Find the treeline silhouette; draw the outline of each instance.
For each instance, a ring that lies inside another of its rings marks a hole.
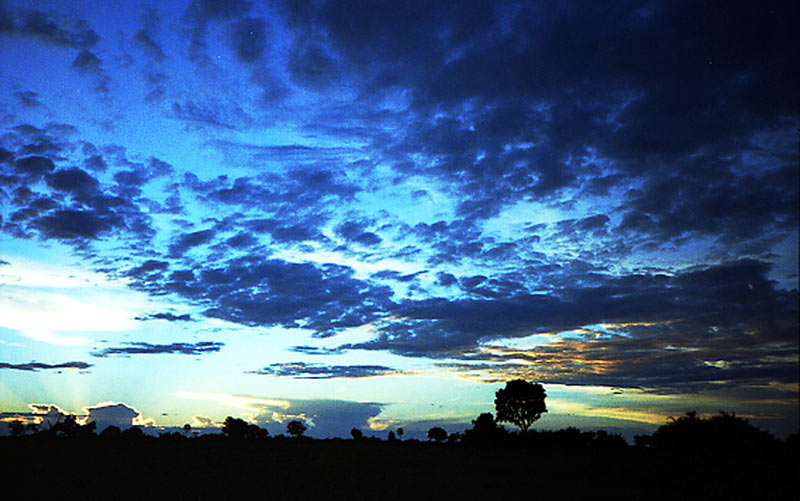
[[[799,493],[795,479],[798,466],[797,433],[782,441],[730,412],[704,417],[692,412],[670,419],[650,435],[637,435],[631,445],[619,434],[605,431],[583,431],[573,427],[552,431],[534,429],[531,425],[547,412],[542,391],[532,383],[513,383],[496,394],[495,413],[480,413],[465,430],[449,432],[440,426],[431,426],[425,439],[408,438],[403,428],[381,430],[380,436],[368,436],[359,428],[352,428],[349,438],[307,438],[308,424],[300,420],[288,421],[282,433],[273,435],[260,426],[229,415],[217,433],[187,425],[154,435],[138,427],[109,426],[99,431],[96,423],[82,424],[76,415],[61,416],[58,420],[36,424],[17,421],[10,423],[11,435],[0,438],[0,483],[3,487],[3,500],[54,497],[61,499],[225,499],[248,498],[284,500],[335,499],[421,500],[511,498],[523,493],[555,499],[796,499]],[[502,423],[515,425],[508,430]]]
[[[97,433],[95,422],[79,424],[75,415],[67,415],[52,424],[25,424],[20,421],[12,421],[9,426],[11,434],[5,439],[60,440],[113,442],[185,440],[221,440],[265,442],[287,440],[298,440],[308,443],[331,441],[365,444],[411,444],[430,443],[439,446],[460,446],[484,448],[502,447],[509,448],[518,447],[536,449],[560,448],[577,449],[620,449],[633,448],[660,451],[695,453],[738,452],[775,452],[781,450],[798,451],[798,433],[791,434],[786,440],[779,440],[770,433],[754,426],[745,419],[723,411],[704,418],[693,411],[677,418],[671,418],[651,435],[635,435],[633,444],[629,444],[621,434],[602,430],[586,431],[573,427],[556,430],[509,430],[499,423],[491,413],[482,413],[472,422],[472,426],[460,432],[448,432],[440,427],[431,427],[427,433],[427,441],[414,438],[403,440],[403,429],[389,430],[385,439],[378,436],[365,436],[362,430],[353,427],[350,440],[336,437],[321,439],[306,437],[307,425],[301,421],[295,420],[287,422],[285,434],[271,436],[268,430],[239,418],[227,416],[219,433],[197,433],[187,423],[181,431],[167,431],[154,435],[145,433],[141,427],[133,426],[124,429],[111,425]]]

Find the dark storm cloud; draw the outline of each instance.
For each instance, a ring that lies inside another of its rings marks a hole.
[[[287,362],[285,363],[275,363],[254,371],[247,372],[253,374],[286,377],[301,379],[361,378],[401,374],[398,370],[389,367],[374,365],[334,365],[312,364],[301,362]]]
[[[192,248],[208,243],[215,237],[216,231],[208,229],[210,230],[205,230],[193,232],[181,235],[170,245],[169,250],[170,256],[175,257],[181,256]]]
[[[373,246],[381,243],[382,239],[376,234],[370,231],[366,231],[367,227],[367,223],[362,221],[348,220],[339,224],[335,230],[337,234],[349,242],[353,242],[368,246]]]
[[[77,197],[88,197],[97,192],[99,185],[98,181],[93,177],[81,169],[76,167],[59,170],[45,176],[47,184],[54,189],[63,192],[68,192]]]
[[[75,58],[72,63],[72,67],[78,71],[85,74],[94,75],[96,84],[95,90],[106,95],[109,91],[110,78],[106,73],[103,67],[102,61],[93,53],[86,49],[82,49]]]
[[[6,9],[0,4],[0,33],[6,33],[34,37],[52,45],[79,48],[88,48],[94,46],[99,40],[99,36],[82,20],[72,23],[62,23],[58,20],[53,19],[44,13],[33,9],[24,9],[14,10]]]
[[[386,158],[394,158],[409,171],[441,179],[460,201],[457,213],[468,220],[495,217],[503,207],[521,200],[546,200],[570,189],[602,189],[595,180],[605,170],[603,191],[636,178],[653,179],[633,204],[638,206],[669,193],[671,186],[661,183],[664,163],[679,165],[677,177],[691,189],[708,186],[707,179],[717,171],[732,179],[719,179],[704,197],[680,196],[679,203],[647,214],[641,206],[632,210],[624,228],[653,221],[652,230],[657,239],[674,239],[682,223],[691,231],[705,232],[704,225],[730,240],[741,236],[734,229],[748,227],[751,219],[786,219],[796,212],[796,190],[788,188],[773,205],[759,203],[754,216],[741,210],[753,202],[774,200],[775,185],[757,175],[733,175],[725,161],[733,151],[742,153],[762,148],[753,142],[757,134],[788,134],[800,109],[793,84],[777,70],[792,65],[790,19],[797,19],[797,6],[787,1],[755,6],[672,2],[657,6],[626,2],[609,7],[587,2],[561,7],[552,4],[472,2],[468,5],[380,2],[348,7],[335,1],[284,7],[284,14],[300,33],[326,32],[326,50],[340,53],[349,71],[366,79],[364,92],[377,93],[401,86],[412,90],[417,118],[403,124],[407,134],[400,142],[374,142]],[[312,44],[310,52],[308,68],[325,73],[326,64]],[[737,195],[737,188],[747,186],[752,193]],[[589,162],[589,147],[601,163]],[[730,203],[736,211],[723,213]],[[702,218],[709,209],[718,213]]]
[[[135,32],[131,39],[133,45],[141,50],[152,60],[158,63],[163,62],[166,56],[161,44],[156,40],[160,30],[161,19],[157,11],[151,8],[146,10],[141,17],[142,27]]]
[[[217,342],[202,341],[195,343],[185,343],[181,342],[168,344],[153,344],[145,342],[131,342],[123,343],[127,346],[117,347],[112,347],[92,352],[92,356],[103,358],[111,356],[145,355],[152,354],[202,355],[207,353],[218,352],[222,349],[225,343]]]
[[[17,91],[13,94],[23,106],[31,108],[37,107],[42,105],[39,99],[39,95],[35,92],[31,91]]]
[[[42,233],[45,238],[52,238],[62,240],[85,239],[96,239],[110,231],[121,222],[115,218],[101,216],[90,210],[60,209],[49,213],[36,219],[33,223],[33,227]]]
[[[307,42],[298,44],[291,48],[288,67],[296,83],[314,88],[318,88],[322,86],[328,85],[337,78],[337,73],[338,69],[336,64],[325,52],[324,48],[321,45]]]
[[[334,264],[316,265],[309,263],[294,263],[276,259],[268,259],[260,253],[231,259],[217,266],[209,266],[199,269],[173,269],[167,274],[165,262],[152,262],[148,265],[128,271],[133,287],[155,294],[173,293],[208,307],[203,315],[252,326],[283,326],[289,328],[306,328],[321,336],[330,335],[343,328],[360,326],[379,318],[391,303],[392,292],[390,288],[354,278],[354,272],[351,268]]]
[[[213,21],[229,21],[246,15],[252,9],[252,3],[241,0],[196,0],[189,5],[182,19],[187,23],[190,40],[188,52],[189,59],[194,63],[200,66],[208,66],[214,63],[208,53],[206,34],[208,24]]]
[[[4,362],[0,362],[0,370],[5,369],[35,372],[39,370],[79,369],[82,370],[92,367],[92,364],[76,361],[54,364],[43,363],[32,361],[32,362],[20,364],[15,364]]]
[[[595,276],[592,284],[586,279],[582,287],[566,285],[545,295],[525,293],[486,299],[450,299],[404,300],[391,312],[401,319],[380,325],[378,339],[358,344],[341,346],[347,348],[388,350],[407,355],[447,356],[470,351],[480,343],[496,338],[526,336],[530,334],[560,332],[600,323],[665,322],[682,327],[674,331],[667,329],[660,331],[662,343],[691,348],[697,341],[686,332],[705,332],[712,326],[719,331],[717,338],[735,344],[781,343],[791,345],[797,328],[796,315],[797,309],[792,292],[779,290],[764,277],[769,268],[761,262],[742,261],[683,272],[674,276],[658,275],[635,275],[619,277]]]
[[[144,29],[137,30],[132,39],[134,45],[141,49],[152,59],[157,62],[162,62],[166,56],[161,46],[156,42],[154,40],[149,32]]]
[[[18,172],[35,177],[40,177],[47,173],[51,172],[55,167],[53,161],[48,158],[40,156],[29,156],[29,157],[16,158],[15,166]]]
[[[263,20],[255,18],[246,18],[234,23],[231,30],[232,43],[237,57],[243,62],[248,63],[252,63],[260,58],[266,47],[265,29],[266,25]]]

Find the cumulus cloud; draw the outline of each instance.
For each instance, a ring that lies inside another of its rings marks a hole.
[[[154,424],[153,419],[144,420],[140,412],[124,403],[110,403],[103,403],[84,408],[86,416],[83,420],[87,423],[96,423],[96,430],[101,431],[110,426],[115,426],[121,429],[125,429],[135,425],[150,425]]]

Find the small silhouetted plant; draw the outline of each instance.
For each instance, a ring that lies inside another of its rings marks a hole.
[[[9,426],[12,436],[17,437],[21,436],[25,434],[26,428],[24,424],[21,420],[16,420],[9,422]]]
[[[307,426],[302,422],[297,420],[293,420],[288,423],[286,429],[288,434],[296,438],[301,437],[307,430]]]
[[[390,430],[388,433],[387,437],[387,441],[392,442],[396,441],[396,436],[394,431]]]
[[[359,440],[363,438],[363,434],[361,430],[357,428],[352,428],[350,431],[351,436],[353,440]]]
[[[435,441],[440,443],[446,440],[448,437],[447,431],[442,428],[438,427],[433,427],[428,430],[427,436],[429,440]]]
[[[184,436],[189,437],[191,433],[191,425],[187,423],[183,427]]]
[[[498,422],[506,422],[517,426],[524,432],[547,411],[545,403],[546,394],[544,389],[539,383],[532,383],[519,379],[507,382],[505,388],[498,390],[495,395],[495,408]]]
[[[402,439],[402,438],[404,434],[404,430],[402,427],[398,427],[397,430],[397,435],[398,439]]]

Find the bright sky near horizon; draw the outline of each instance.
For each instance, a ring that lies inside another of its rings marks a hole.
[[[629,434],[647,431],[684,412],[733,412],[782,437],[798,430],[798,128],[800,112],[793,27],[800,18],[797,2],[545,2],[291,1],[35,2],[0,0],[0,421],[77,413],[107,424],[212,427],[231,414],[280,433],[287,419],[306,419],[311,437],[346,436],[354,426],[379,435],[399,426],[420,438],[432,425],[460,432],[481,412],[493,412],[494,393],[506,380],[522,378],[545,385],[549,412],[534,427],[604,428]]]

